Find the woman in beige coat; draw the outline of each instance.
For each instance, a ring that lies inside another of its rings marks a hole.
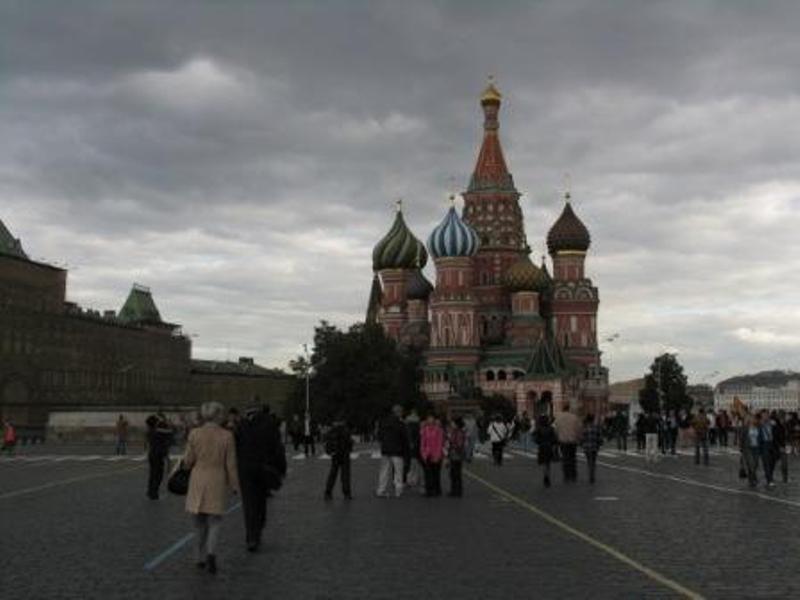
[[[225,409],[220,403],[210,402],[202,405],[199,413],[205,424],[191,431],[183,461],[185,467],[191,469],[191,473],[186,501],[186,510],[193,515],[198,540],[197,551],[197,564],[200,569],[207,569],[211,573],[216,573],[217,568],[215,554],[215,548],[218,540],[222,516],[225,512],[230,490],[237,494],[239,490],[234,437],[231,432],[221,426],[225,418]]]

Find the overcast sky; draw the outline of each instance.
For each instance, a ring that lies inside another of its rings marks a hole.
[[[422,240],[445,213],[447,193],[465,189],[482,134],[478,96],[491,72],[504,92],[500,138],[520,192],[529,241],[539,256],[548,229],[561,210],[565,171],[570,173],[575,209],[593,234],[586,270],[600,290],[599,328],[603,338],[619,333],[617,341],[601,343],[612,380],[639,376],[662,350],[677,351],[693,383],[766,368],[797,368],[800,351],[800,4],[793,2],[696,1],[412,2],[112,2],[0,2],[0,216],[33,258],[69,265],[69,298],[91,308],[120,308],[133,281],[150,286],[163,316],[194,334],[194,355],[201,358],[253,356],[264,365],[284,367],[322,318],[343,326],[363,318],[371,280],[371,248],[391,225],[394,199],[403,197],[407,222]]]

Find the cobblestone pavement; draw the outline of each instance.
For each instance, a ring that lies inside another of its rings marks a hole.
[[[0,457],[0,510],[3,541],[0,551],[0,596],[28,598],[280,598],[292,599],[497,598],[800,598],[798,518],[800,514],[800,485],[796,481],[752,492],[738,478],[738,457],[715,449],[709,467],[695,466],[691,455],[665,458],[653,466],[636,454],[603,449],[596,485],[586,483],[582,465],[578,484],[563,485],[555,464],[553,488],[544,489],[534,457],[512,448],[503,467],[494,467],[484,454],[467,468],[464,497],[427,499],[411,489],[400,500],[373,497],[378,463],[374,449],[357,448],[353,458],[354,501],[323,502],[321,492],[329,461],[290,456],[290,477],[270,504],[265,549],[256,555],[244,550],[242,516],[234,497],[224,524],[219,555],[220,573],[215,577],[194,571],[190,522],[182,508],[182,499],[164,494],[157,503],[144,498],[147,463],[138,454],[112,461],[108,448],[81,449],[42,446],[12,458]],[[791,469],[800,476],[800,460],[792,458]]]

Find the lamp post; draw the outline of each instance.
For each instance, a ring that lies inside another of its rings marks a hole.
[[[310,428],[310,373],[311,367],[310,358],[308,350],[307,344],[303,344],[303,347],[306,360],[306,367],[305,371],[306,379],[305,410],[305,417],[308,422]]]

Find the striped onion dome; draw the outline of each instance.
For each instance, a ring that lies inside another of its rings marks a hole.
[[[473,256],[479,249],[479,239],[475,231],[459,217],[454,206],[451,206],[443,221],[433,230],[428,239],[428,246],[433,258],[448,257]]]
[[[406,283],[406,295],[409,300],[427,300],[430,294],[433,290],[433,285],[429,282],[420,269],[411,270]]]
[[[545,290],[549,284],[548,277],[543,270],[533,264],[528,255],[526,255],[510,266],[505,275],[505,284],[512,292],[529,291],[534,291],[539,292]]]
[[[393,224],[389,231],[376,245],[373,250],[373,271],[379,271],[385,269],[421,268],[425,266],[428,256],[425,247],[413,234],[407,226],[403,218],[402,212],[398,210]]]

